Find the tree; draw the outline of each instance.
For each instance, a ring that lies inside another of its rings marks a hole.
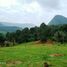
[[[54,40],[61,43],[64,43],[66,38],[66,34],[62,31],[57,31],[54,35]]]
[[[9,41],[10,41],[10,33],[8,31],[6,34],[6,40]]]
[[[66,32],[67,32],[67,24],[63,24],[65,25],[61,25],[59,28],[59,30]]]
[[[17,30],[15,33],[15,41],[18,43],[22,43],[22,36],[21,32],[22,34],[21,30]]]
[[[7,32],[6,37],[6,41],[9,41],[13,43],[14,46],[15,44],[15,33],[14,32],[10,32],[12,33]]]
[[[42,23],[40,26],[40,39],[42,42],[47,40],[47,35],[46,30],[47,32],[47,28],[46,24]]]
[[[30,28],[30,41],[35,41],[39,40],[39,36],[40,32],[39,31],[39,27],[38,27],[34,26],[36,27]]]
[[[3,46],[4,46],[5,37],[1,32],[0,34],[0,45]]]
[[[24,28],[22,31],[21,35],[22,34],[21,38],[22,36],[22,41],[25,42],[29,42],[30,38],[29,40],[30,34],[30,32],[28,28]]]

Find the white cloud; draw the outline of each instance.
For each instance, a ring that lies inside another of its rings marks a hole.
[[[41,6],[49,9],[50,8],[54,9],[58,9],[60,6],[59,1],[60,3],[60,0],[56,1],[58,0],[37,0],[37,3],[38,1]]]
[[[16,5],[16,0],[0,0],[0,7],[10,7]]]
[[[23,8],[25,11],[33,13],[41,11],[40,5],[36,2],[32,2],[31,4],[25,4],[23,7]]]
[[[66,10],[67,5],[67,1],[65,0],[0,0],[0,21],[9,22],[13,22],[17,23],[15,22],[26,23],[33,23],[38,25],[39,24],[42,22],[48,23],[48,21],[50,21],[56,14],[60,14],[66,16],[67,16],[67,8]]]
[[[34,1],[37,1],[35,0],[16,0],[19,2],[17,3],[25,4],[29,3],[28,4]]]

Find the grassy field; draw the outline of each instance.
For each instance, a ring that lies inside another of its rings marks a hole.
[[[67,45],[65,44],[66,45],[61,44],[63,45],[60,44],[60,46],[57,44],[53,45],[49,45],[45,44],[47,45],[43,44],[36,44],[32,42],[31,43],[27,43],[19,45],[12,47],[4,47],[0,48],[0,67],[44,67],[43,64],[44,66],[44,62],[46,62],[52,66],[49,67],[67,67]],[[53,57],[49,55],[53,54],[57,54],[55,53],[59,54],[63,54],[63,56],[53,56]]]

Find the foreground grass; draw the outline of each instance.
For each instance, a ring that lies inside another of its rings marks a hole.
[[[52,45],[37,44],[36,44],[32,42],[33,43],[27,43],[12,47],[6,47],[0,48],[0,67],[43,67],[44,62],[49,62],[47,63],[51,64],[51,67],[67,67],[67,45],[65,44],[66,45],[62,45],[58,46],[58,44]],[[62,54],[65,56],[54,57],[50,57],[50,54],[55,54],[56,53]]]

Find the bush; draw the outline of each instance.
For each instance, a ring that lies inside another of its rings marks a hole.
[[[64,43],[66,39],[66,34],[62,31],[57,31],[54,35],[54,37],[53,37],[55,41],[59,42]]]

